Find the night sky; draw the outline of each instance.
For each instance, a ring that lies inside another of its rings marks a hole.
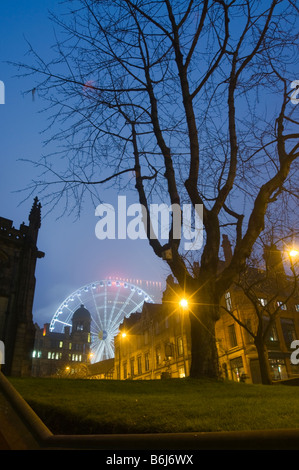
[[[53,26],[48,17],[48,10],[59,10],[59,0],[15,0],[1,3],[0,22],[1,37],[0,48],[0,79],[5,85],[5,104],[0,106],[0,127],[1,137],[0,156],[1,160],[0,195],[0,216],[13,220],[13,226],[17,229],[22,222],[28,223],[28,217],[35,195],[28,197],[28,191],[22,192],[39,173],[32,165],[21,161],[22,159],[39,160],[41,155],[48,152],[44,147],[44,141],[49,136],[44,134],[47,124],[47,116],[40,111],[46,106],[36,95],[34,101],[31,94],[24,93],[34,87],[31,77],[17,78],[18,70],[6,62],[24,63],[29,61],[27,39],[43,58],[47,58],[54,40]],[[57,208],[45,217],[48,208],[42,208],[42,224],[38,241],[38,249],[45,252],[45,257],[37,262],[36,276],[37,281],[33,315],[36,322],[41,326],[50,320],[58,307],[68,295],[85,284],[110,277],[137,279],[163,282],[169,272],[165,264],[156,257],[147,241],[113,240],[99,241],[95,235],[95,227],[97,220],[94,213],[94,207],[87,199],[79,220],[74,220],[74,216],[60,218],[61,210]],[[102,197],[107,202],[118,194],[107,194]]]

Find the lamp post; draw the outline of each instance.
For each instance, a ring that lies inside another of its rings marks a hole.
[[[179,304],[181,308],[181,328],[182,340],[183,352],[183,356],[184,366],[185,376],[187,376],[187,368],[185,354],[184,335],[184,314],[187,309],[189,304],[187,299],[186,298],[182,298],[179,303]],[[187,339],[186,341],[186,346],[187,344]]]
[[[119,380],[121,380],[121,340],[125,338],[126,338],[127,334],[127,333],[123,331],[124,332],[121,332],[119,340]]]
[[[299,251],[295,248],[294,247],[290,249],[289,248],[288,252],[291,268],[293,275],[296,276],[294,260],[296,260],[296,257],[297,259],[299,255]]]

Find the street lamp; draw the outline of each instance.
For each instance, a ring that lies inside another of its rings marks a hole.
[[[182,298],[179,302],[179,306],[180,305],[182,309],[181,318],[181,331],[182,337],[183,355],[184,367],[185,377],[187,374],[187,367],[185,355],[184,335],[184,310],[186,310],[187,309],[189,304],[187,299],[186,298]],[[186,338],[186,346],[187,344],[187,336]]]
[[[298,256],[299,255],[299,251],[295,249],[293,249],[289,251],[289,254],[291,258],[294,258]]]
[[[182,308],[186,308],[188,307],[188,303],[187,299],[183,298],[180,300],[180,305]]]
[[[120,339],[125,338],[126,338],[127,334],[124,331],[120,333],[120,337],[118,347],[118,352],[119,366],[118,379],[121,380],[121,343]]]

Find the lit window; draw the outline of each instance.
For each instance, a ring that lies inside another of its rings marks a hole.
[[[225,295],[225,297],[226,307],[228,311],[232,311],[232,304],[231,299],[230,292],[227,292]]]
[[[160,347],[157,347],[156,350],[156,360],[158,366],[161,362],[161,352]]]
[[[177,343],[178,355],[181,356],[183,355],[183,339],[184,338],[180,337],[177,339]]]
[[[298,313],[299,311],[299,304],[296,304],[295,307],[295,309]]]
[[[281,301],[278,301],[277,304],[278,308],[279,306],[281,310],[287,310],[287,308],[286,304]]]
[[[180,367],[179,370],[179,376],[180,378],[184,378],[185,376],[185,371],[184,367]]]
[[[63,341],[60,341],[59,344],[59,348],[62,348],[63,346]]]
[[[267,299],[263,298],[259,298],[258,300],[259,300],[260,305],[265,306],[267,305]]]

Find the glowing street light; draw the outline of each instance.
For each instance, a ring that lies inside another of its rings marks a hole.
[[[183,308],[187,308],[188,304],[188,303],[187,299],[184,298],[180,300],[180,306]]]
[[[121,334],[122,338],[124,338],[128,335],[124,332]]]
[[[291,258],[293,258],[299,255],[299,251],[294,249],[293,249],[289,251],[289,254]]]

